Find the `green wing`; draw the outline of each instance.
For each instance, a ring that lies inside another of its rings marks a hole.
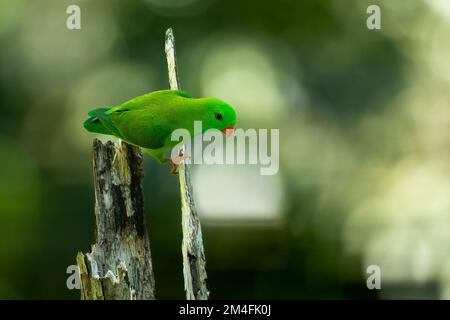
[[[106,107],[102,107],[89,111],[88,114],[90,117],[84,123],[85,129],[91,132],[103,134],[116,136],[117,137],[122,138],[120,133],[111,121],[110,116],[106,113],[112,108]]]
[[[141,110],[146,109],[155,105],[159,105],[161,106],[169,104],[174,98],[179,97],[188,98],[192,98],[187,92],[179,90],[161,90],[152,92],[132,99],[116,107],[110,109],[109,113],[120,111],[128,111]]]
[[[174,125],[174,114],[170,107],[175,107],[180,104],[180,98],[191,98],[189,94],[183,91],[175,90],[162,90],[157,91],[137,97],[126,102],[119,106],[110,108],[100,108],[92,110],[87,114],[91,117],[85,121],[84,126],[88,131],[116,136],[128,142],[147,149],[159,149],[166,146],[167,140],[173,129]]]

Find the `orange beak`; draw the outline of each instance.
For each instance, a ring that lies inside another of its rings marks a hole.
[[[233,134],[235,127],[236,126],[231,125],[227,127],[226,127],[220,130],[227,136],[231,136],[229,135]]]

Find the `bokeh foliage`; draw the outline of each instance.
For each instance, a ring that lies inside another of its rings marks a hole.
[[[239,125],[244,128],[280,128],[280,171],[277,176],[261,178],[254,167],[195,167],[194,184],[203,221],[211,298],[450,298],[450,125],[450,3],[445,0],[375,0],[229,1],[210,0],[58,1],[0,0],[0,298],[79,298],[79,292],[66,289],[66,266],[74,264],[77,250],[87,250],[94,237],[94,204],[90,155],[92,137],[81,127],[87,111],[94,107],[116,105],[135,96],[168,86],[163,45],[164,30],[171,26],[175,31],[181,87],[195,96],[215,96],[231,103],[237,109]],[[145,195],[158,298],[183,298],[179,193],[177,178],[169,174],[169,169],[146,157]],[[382,267],[382,290],[378,292],[366,290],[366,269],[371,263]],[[66,9],[71,3],[81,6],[82,30],[66,29]],[[382,30],[366,29],[367,5],[378,4],[382,11]]]

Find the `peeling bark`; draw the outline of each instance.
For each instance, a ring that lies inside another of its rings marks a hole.
[[[81,286],[81,299],[103,299],[107,300],[118,299],[154,299],[154,280],[148,235],[144,217],[142,184],[143,176],[143,158],[142,153],[139,149],[121,141],[116,145],[110,141],[104,144],[95,138],[93,145],[93,166],[95,193],[96,242],[91,248],[91,252],[84,254],[80,252],[77,256],[77,263],[80,270]]]

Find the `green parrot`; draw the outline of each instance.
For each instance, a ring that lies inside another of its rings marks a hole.
[[[188,130],[193,138],[194,134],[194,121],[202,121],[202,133],[209,129],[217,129],[226,134],[231,134],[236,124],[236,113],[232,107],[219,99],[211,98],[192,98],[187,92],[176,90],[160,90],[137,97],[115,107],[104,107],[95,109],[88,112],[89,118],[84,123],[84,128],[91,132],[114,136],[143,149],[143,151],[155,158],[161,163],[172,163],[172,173],[176,173],[178,163],[188,156],[181,156],[176,162],[168,158],[164,154],[180,142],[171,140],[171,133],[178,128],[183,128]]]

